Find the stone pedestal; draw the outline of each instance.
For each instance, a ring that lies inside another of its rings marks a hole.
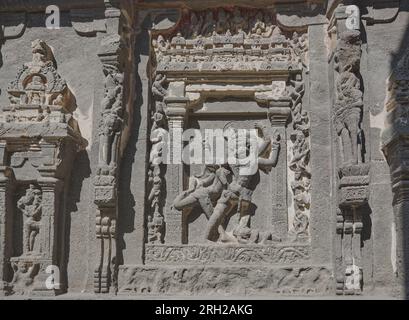
[[[342,267],[338,268],[337,279],[337,294],[353,295],[362,293],[363,275],[362,266],[361,239],[361,235],[363,227],[364,213],[363,206],[368,203],[369,195],[369,165],[361,164],[359,165],[344,167],[339,170],[340,181],[339,188],[339,205],[340,211],[337,217],[337,232],[341,237],[340,246],[337,252],[340,256],[337,260]]]

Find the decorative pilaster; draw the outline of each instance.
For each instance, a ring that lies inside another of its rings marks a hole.
[[[12,247],[11,243],[12,239],[13,221],[13,213],[14,213],[12,201],[12,196],[14,191],[15,179],[12,170],[7,167],[1,166],[0,169],[0,296],[8,294],[9,288],[8,284],[11,280],[12,274],[9,264],[9,260],[12,255]],[[0,143],[0,153],[4,155],[5,143]]]
[[[119,152],[124,122],[123,116],[124,110],[123,94],[124,88],[124,56],[126,52],[126,40],[121,28],[121,13],[118,1],[105,1],[106,35],[103,36],[98,53],[105,77],[104,84],[105,92],[101,104],[101,116],[98,129],[99,137],[98,170],[94,180],[94,202],[97,206],[96,219],[96,236],[98,243],[97,265],[94,271],[94,293],[102,293],[115,292],[116,288],[117,261],[116,256],[116,228],[118,200],[117,191],[117,183],[119,167]]]
[[[273,174],[272,185],[272,209],[273,209],[271,222],[273,231],[272,232],[273,236],[284,241],[288,236],[288,221],[287,198],[287,137],[286,128],[288,119],[291,113],[291,102],[290,98],[283,98],[278,100],[273,100],[269,102],[269,107],[268,112],[273,132],[279,137],[280,149],[278,160],[276,167],[272,169]]]
[[[39,269],[38,274],[35,279],[34,285],[33,294],[48,295],[57,293],[66,289],[67,284],[62,282],[61,277],[55,279],[59,286],[54,290],[47,287],[47,279],[51,273],[46,271],[47,267],[52,266],[59,266],[61,276],[62,266],[59,257],[59,250],[64,247],[63,238],[60,232],[62,228],[61,222],[64,221],[64,214],[61,212],[60,207],[61,196],[64,188],[64,184],[62,180],[50,177],[52,178],[42,178],[38,180],[38,184],[41,189],[41,204],[41,231],[39,235],[40,237],[41,257],[35,262],[39,264]]]
[[[362,245],[361,236],[363,228],[363,216],[367,211],[364,207],[368,205],[369,193],[369,175],[370,165],[366,164],[364,155],[365,141],[362,125],[364,108],[360,69],[362,51],[361,46],[360,15],[358,6],[340,6],[335,9],[328,31],[331,40],[330,47],[335,69],[335,96],[332,110],[333,130],[336,135],[337,142],[336,155],[336,167],[338,179],[338,204],[336,220],[336,242],[335,246],[336,262],[336,293],[340,295],[344,294],[348,295],[361,294],[363,289],[363,280]]]
[[[179,193],[183,191],[183,172],[182,153],[183,147],[182,136],[185,122],[186,108],[188,101],[186,97],[165,97],[166,109],[166,113],[168,121],[170,144],[169,164],[167,166],[167,193],[165,211],[166,230],[165,235],[165,244],[182,244],[182,212],[172,207],[173,201]]]
[[[409,263],[409,259],[408,255],[409,249],[408,231],[409,225],[409,168],[408,164],[409,158],[409,128],[408,124],[409,118],[408,112],[409,104],[409,50],[407,50],[391,75],[387,80],[387,90],[385,104],[386,117],[385,122],[385,127],[381,134],[382,149],[390,168],[392,191],[394,195],[393,205],[394,217],[392,232],[392,250],[397,250],[392,255],[392,263],[396,279],[396,283],[398,290],[397,294],[404,299],[409,299],[409,294],[407,290],[409,286],[409,279],[406,274]]]

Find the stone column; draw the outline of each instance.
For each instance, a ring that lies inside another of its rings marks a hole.
[[[189,98],[181,97],[165,97],[166,109],[166,113],[168,120],[170,153],[168,156],[169,163],[167,164],[166,175],[166,191],[167,189],[166,203],[164,213],[166,226],[165,239],[166,244],[182,244],[182,212],[177,210],[173,209],[173,201],[180,192],[183,191],[183,170],[182,155],[183,145],[182,136],[185,122],[186,106]]]
[[[52,295],[60,291],[64,291],[67,284],[61,283],[62,279],[60,275],[63,261],[59,261],[59,252],[64,245],[60,234],[60,230],[58,227],[63,214],[60,209],[61,194],[63,191],[64,183],[62,180],[51,177],[43,177],[37,180],[42,192],[41,228],[39,233],[40,239],[41,257],[39,261],[40,267],[39,273],[35,280],[33,294]],[[58,276],[55,274],[55,282],[60,284],[54,289],[47,288],[46,283],[51,274],[47,269],[51,265],[59,267]]]
[[[383,149],[389,165],[391,174],[392,191],[394,196],[393,205],[392,239],[391,256],[392,266],[396,281],[394,287],[396,288],[394,294],[400,298],[405,299],[409,299],[409,278],[406,273],[409,267],[409,168],[407,164],[408,158],[407,150],[409,149],[409,131],[403,126],[397,126],[395,127],[387,127],[383,133]]]
[[[10,282],[12,274],[10,274],[9,259],[12,255],[12,236],[13,224],[12,226],[13,218],[13,211],[12,200],[14,185],[14,176],[12,171],[7,167],[1,166],[0,169],[0,296],[5,295],[8,289],[6,283]],[[0,148],[5,147],[4,143]]]
[[[41,224],[42,232],[40,232],[41,238],[41,248],[42,256],[46,259],[55,262],[57,255],[58,243],[58,231],[57,227],[60,216],[60,193],[63,187],[63,181],[52,177],[48,178],[42,178],[38,180],[38,182],[42,192],[42,211]]]
[[[287,239],[288,233],[288,219],[287,196],[287,140],[286,127],[289,116],[291,112],[291,99],[282,99],[270,101],[268,111],[273,133],[275,130],[280,136],[280,148],[278,160],[276,167],[272,171],[272,215],[271,222],[274,236],[283,240]]]

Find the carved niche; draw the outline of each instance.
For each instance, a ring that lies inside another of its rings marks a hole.
[[[146,221],[145,269],[140,271],[148,277],[165,277],[164,265],[186,263],[191,273],[197,265],[205,263],[220,265],[206,271],[204,277],[215,272],[222,273],[233,263],[249,264],[256,268],[267,263],[269,271],[280,273],[280,265],[288,263],[310,263],[309,229],[310,201],[310,134],[308,113],[303,109],[304,82],[308,72],[308,40],[306,30],[291,31],[278,27],[273,11],[235,7],[198,11],[184,11],[175,28],[163,31],[152,30],[151,67],[152,93],[150,143]],[[254,156],[256,163],[250,172],[243,171],[245,165],[224,160],[220,162],[180,163],[179,159],[183,149],[195,148],[200,153],[213,155],[217,145],[223,145],[223,152],[230,152],[240,159],[240,153]],[[119,292],[140,291],[153,292],[160,289],[153,285],[143,289],[134,277],[139,268],[123,266],[121,270]],[[327,284],[318,290],[310,281],[303,290],[316,293],[328,290]],[[254,130],[253,140],[248,136],[240,136],[240,129]],[[214,130],[221,140],[206,135],[206,130]],[[185,134],[190,128],[201,134],[189,136]],[[228,141],[236,141],[237,145],[229,145]]]
[[[51,49],[43,40],[35,40],[32,44],[32,61],[23,65],[19,70],[15,79],[8,88],[10,104],[2,107],[0,119],[1,181],[1,191],[4,204],[0,210],[2,227],[1,238],[1,274],[4,285],[2,289],[7,294],[26,294],[30,293],[51,294],[62,292],[66,289],[65,274],[65,240],[66,236],[64,204],[72,165],[76,152],[86,147],[87,143],[81,136],[78,124],[72,114],[76,107],[76,101],[66,83],[57,72],[55,60]],[[51,274],[47,271],[50,266],[57,267],[59,271],[52,286],[47,287],[46,280]]]
[[[148,198],[152,212],[148,217],[148,239],[152,242],[164,243],[164,217],[160,207],[164,200],[161,196],[163,164],[161,159],[163,151],[164,139],[170,129],[169,120],[184,128],[188,128],[186,112],[195,108],[211,95],[212,90],[234,96],[247,95],[254,101],[267,105],[264,112],[273,125],[286,126],[288,117],[291,112],[292,128],[290,134],[292,158],[288,166],[294,176],[291,186],[295,213],[290,231],[295,237],[308,236],[309,194],[310,175],[309,168],[309,122],[307,113],[302,109],[302,98],[304,94],[303,73],[307,70],[308,52],[306,33],[290,33],[283,30],[274,23],[275,16],[267,11],[244,9],[237,7],[231,10],[222,9],[187,13],[182,17],[177,30],[168,35],[158,34],[153,38],[153,63],[154,67],[152,90],[154,103],[152,114],[150,173],[151,191]],[[188,190],[187,194],[179,194],[174,203],[173,209],[182,211],[196,205],[200,206],[208,218],[212,216],[214,201],[221,197],[223,189],[228,189],[226,183],[222,186],[225,175],[233,175],[232,168],[205,167],[201,177],[196,179],[199,185],[215,189],[209,194],[202,190]],[[260,138],[270,151],[267,155],[263,149],[258,152],[268,159],[271,155],[271,166],[278,158],[280,143],[259,127]],[[255,72],[263,74],[266,85],[257,86],[253,83],[247,87],[235,78],[242,74],[248,83]],[[221,82],[220,72],[229,76],[222,81],[235,83],[226,89],[208,84],[217,81]],[[179,81],[180,74],[187,76],[189,80],[184,82]],[[285,74],[275,78],[272,74],[279,72]],[[206,80],[197,80],[200,76]],[[287,153],[286,148],[280,152]],[[286,172],[288,168],[280,168]]]

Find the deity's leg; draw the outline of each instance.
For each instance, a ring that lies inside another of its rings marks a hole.
[[[198,200],[194,197],[190,195],[186,196],[185,195],[184,193],[183,193],[178,196],[175,199],[173,204],[175,209],[180,211],[186,207],[191,206],[197,203]]]
[[[347,129],[345,128],[343,128],[341,132],[341,136],[343,155],[343,162],[346,164],[352,164],[353,159],[352,152],[353,152],[352,149],[351,138]]]
[[[100,137],[99,141],[100,145],[99,152],[99,167],[102,168],[106,166],[107,164],[109,148],[109,136],[105,134],[101,134]]]
[[[350,133],[351,145],[351,160],[353,164],[357,164],[358,162],[358,143],[359,123],[359,113],[355,112],[349,116],[348,119],[348,129]]]
[[[26,253],[30,251],[30,226],[27,222],[24,226],[23,234],[24,242],[24,250],[22,250]]]
[[[116,166],[117,162],[117,152],[116,152],[119,139],[119,133],[116,133],[111,137],[110,141],[111,145],[110,146],[110,151],[108,156],[109,166],[112,168]]]
[[[37,237],[38,231],[36,229],[32,229],[30,235],[30,251],[33,251],[34,250],[34,246],[36,235]]]
[[[217,241],[218,235],[219,237],[218,228],[222,222],[227,208],[230,207],[228,203],[230,199],[230,195],[227,193],[223,192],[223,193],[221,197],[217,203],[209,220],[205,233],[205,238],[212,241]]]
[[[204,196],[203,196],[198,199],[200,205],[207,218],[210,219],[212,215],[214,210],[213,205],[208,195]]]

